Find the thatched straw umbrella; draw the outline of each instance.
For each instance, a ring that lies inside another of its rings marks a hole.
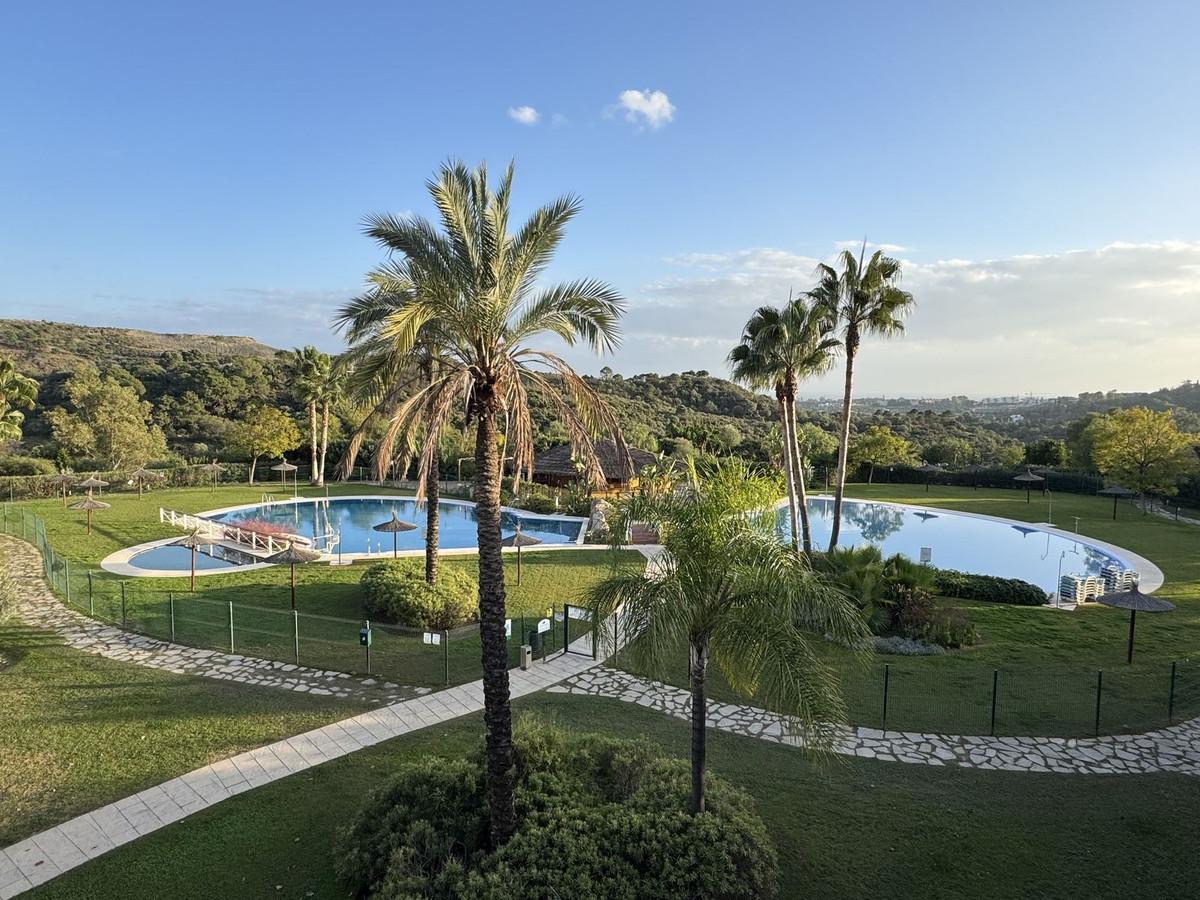
[[[296,610],[296,594],[295,565],[300,564],[305,564],[319,559],[321,555],[318,551],[302,547],[297,547],[293,542],[289,542],[286,548],[266,558],[266,562],[277,564],[288,564],[290,568],[291,608]]]
[[[971,473],[973,490],[978,491],[979,486],[978,481],[978,476],[979,472],[984,471],[986,467],[979,464],[971,464],[964,467],[962,471]]]
[[[200,471],[211,474],[213,479],[211,492],[215,494],[218,482],[218,478],[220,473],[225,470],[224,466],[219,464],[215,458],[210,463],[199,466]]]
[[[398,533],[411,531],[417,528],[415,524],[398,519],[394,510],[391,519],[387,521],[372,526],[374,531],[378,532],[389,533],[393,534],[393,556],[395,559],[398,555],[398,546],[397,539]]]
[[[1027,490],[1027,503],[1031,502],[1030,492],[1033,484],[1043,484],[1045,480],[1043,477],[1035,474],[1031,470],[1027,470],[1027,472],[1017,476],[1012,479]]]
[[[501,544],[504,547],[514,547],[518,550],[516,554],[517,560],[517,584],[520,585],[521,581],[521,548],[524,546],[532,546],[542,543],[541,539],[533,536],[523,534],[521,528],[520,523],[518,522],[514,533],[502,539]]]
[[[63,508],[67,508],[67,486],[74,483],[76,479],[74,476],[64,472],[59,472],[47,480],[51,483],[60,486]]]
[[[1170,611],[1175,608],[1172,603],[1141,593],[1136,583],[1128,590],[1118,591],[1102,595],[1097,598],[1098,602],[1111,607],[1130,610],[1130,618],[1127,655],[1127,664],[1131,664],[1133,660],[1136,613],[1140,611],[1153,613]]]
[[[930,485],[933,475],[942,471],[941,467],[930,463],[926,463],[916,469],[916,471],[926,473],[927,477],[926,484],[926,492],[928,493],[930,489]]]
[[[131,473],[129,476],[137,482],[139,498],[143,495],[143,488],[146,481],[161,477],[160,473],[145,468],[140,466]]]
[[[102,488],[109,485],[109,482],[100,479],[93,475],[78,483],[78,487],[89,489],[89,493],[93,489],[99,488],[102,496]]]
[[[200,535],[198,530],[194,530],[181,538],[173,542],[172,546],[181,546],[190,549],[191,555],[190,591],[195,592],[196,564],[196,558],[199,547],[209,545],[212,541],[204,538]]]
[[[1128,499],[1136,496],[1136,492],[1133,491],[1120,485],[1113,485],[1097,492],[1099,496],[1111,496],[1113,499],[1113,508],[1112,517],[1114,521],[1117,519],[1117,504],[1119,499]]]
[[[94,498],[90,489],[87,496],[82,500],[73,504],[68,508],[78,510],[86,510],[87,516],[87,534],[90,535],[92,530],[92,514],[94,510],[108,509],[112,505]]]
[[[290,463],[285,458],[278,464],[271,467],[271,471],[276,471],[280,473],[282,487],[286,488],[286,476],[288,472],[296,472],[298,467]],[[294,489],[294,496],[298,495],[298,490],[297,479],[293,475]]]

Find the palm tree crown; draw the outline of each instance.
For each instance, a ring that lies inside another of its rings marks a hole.
[[[766,306],[759,308],[747,323],[740,342],[729,355],[733,378],[756,388],[773,387],[778,402],[784,441],[784,462],[793,544],[799,546],[797,528],[801,527],[804,552],[812,552],[811,533],[807,514],[803,459],[798,447],[795,408],[797,386],[800,381],[822,374],[832,366],[834,352],[840,343],[831,334],[834,321],[827,307],[798,300],[791,300],[782,309]]]
[[[376,457],[376,471],[385,470],[395,446],[418,445],[413,436],[419,433],[419,497],[437,453],[438,438],[461,404],[468,424],[475,424],[475,498],[480,579],[480,630],[483,658],[489,801],[493,841],[503,843],[515,831],[514,775],[504,623],[505,595],[500,538],[500,437],[513,466],[514,488],[532,471],[534,431],[528,397],[539,392],[564,420],[575,452],[596,484],[604,483],[593,442],[600,432],[610,433],[625,453],[615,418],[603,402],[560,356],[532,345],[548,336],[603,352],[616,348],[624,299],[608,284],[591,278],[545,287],[538,282],[581,204],[568,195],[536,210],[514,234],[508,231],[513,170],[511,163],[493,188],[484,165],[470,171],[461,163],[448,163],[426,184],[440,220],[440,228],[420,216],[371,216],[365,230],[389,252],[389,259],[368,275],[369,290],[341,310],[338,321],[351,342],[352,386],[389,425]],[[412,379],[413,353],[426,349],[435,360],[428,378]]]
[[[903,318],[914,306],[913,296],[900,288],[901,262],[877,250],[864,262],[866,242],[857,258],[850,250],[843,250],[837,257],[838,268],[822,263],[816,269],[817,285],[809,294],[814,303],[826,309],[842,331],[842,343],[845,353],[845,379],[834,508],[830,547],[836,547],[839,536],[848,455],[854,367],[862,338],[871,334],[888,337],[904,332]]]
[[[760,699],[772,709],[786,715],[818,745],[830,734],[816,724],[842,721],[845,712],[836,678],[815,648],[822,634],[858,647],[867,632],[851,599],[814,577],[806,559],[781,545],[775,531],[774,501],[779,487],[776,481],[756,474],[742,463],[727,462],[698,478],[692,466],[690,483],[682,489],[654,495],[637,496],[618,502],[611,531],[618,546],[633,521],[644,522],[659,532],[664,550],[642,573],[616,573],[589,591],[599,616],[619,610],[624,632],[635,637],[629,647],[635,659],[653,675],[661,675],[683,646],[689,646],[692,713],[693,813],[704,810],[703,776],[705,743],[707,665],[711,659],[734,690]]]
[[[0,357],[0,442],[15,441],[21,438],[24,416],[21,409],[32,409],[36,401],[38,390],[37,382],[18,372],[12,360]]]

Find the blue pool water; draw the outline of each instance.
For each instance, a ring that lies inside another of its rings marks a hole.
[[[839,546],[875,545],[886,555],[898,554],[920,561],[922,548],[930,548],[933,566],[973,573],[1020,578],[1053,593],[1057,587],[1060,563],[1062,575],[1099,575],[1104,567],[1114,563],[1128,569],[1128,563],[1096,547],[1028,525],[973,517],[932,509],[917,509],[863,501],[845,500]],[[814,545],[818,549],[827,547],[832,523],[832,499],[810,499],[807,504]],[[778,524],[781,539],[791,540],[787,506],[779,509]]]
[[[191,549],[170,544],[143,550],[133,555],[128,562],[132,567],[150,570],[161,570],[190,571],[191,563]],[[216,570],[258,561],[221,546],[200,547],[196,554],[196,571],[209,570]]]
[[[426,504],[417,504],[412,498],[377,498],[348,497],[261,505],[205,516],[210,519],[228,524],[249,520],[264,521],[288,532],[309,538],[318,549],[325,549],[328,536],[338,537],[342,554],[392,552],[392,534],[375,532],[372,526],[391,519],[393,511],[400,520],[417,525],[417,529],[396,534],[399,550],[418,550],[424,547],[423,533],[427,523]],[[558,519],[528,513],[517,515],[507,510],[502,512],[502,535],[512,534],[519,520],[523,534],[537,538],[544,544],[575,544],[584,523],[578,520]],[[439,546],[447,549],[476,547],[476,518],[473,504],[443,502],[439,504]]]

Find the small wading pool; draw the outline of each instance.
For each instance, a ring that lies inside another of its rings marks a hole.
[[[176,545],[167,544],[140,550],[128,560],[128,565],[145,570],[175,570],[188,573],[191,566],[191,549]],[[220,545],[213,545],[197,548],[195,564],[197,571],[220,570],[255,563],[259,560]]]

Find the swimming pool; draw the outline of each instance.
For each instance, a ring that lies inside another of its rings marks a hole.
[[[846,499],[838,546],[876,545],[885,555],[899,554],[920,562],[923,548],[929,551],[929,562],[937,567],[973,573],[1023,579],[1052,594],[1057,588],[1060,575],[1099,576],[1107,565],[1139,571],[1148,591],[1161,584],[1161,573],[1151,563],[1125,550],[1085,538],[1079,538],[1055,529],[992,517],[896,504]],[[832,524],[833,502],[831,498],[810,498],[807,505],[815,548],[827,548]],[[790,540],[789,514],[785,503],[778,511],[778,528],[781,539]]]
[[[418,527],[396,535],[396,546],[401,551],[423,550],[428,505],[410,498],[370,496],[275,502],[202,513],[201,517],[232,526],[247,522],[264,523],[285,532],[306,537],[315,548],[344,555],[392,553],[393,534],[373,531],[373,526],[395,517]],[[504,508],[501,514],[501,531],[506,535],[512,533],[519,522],[523,534],[536,538],[543,544],[573,544],[581,541],[587,520],[575,517],[538,515]],[[476,548],[476,521],[474,504],[463,501],[443,500],[438,504],[439,547],[446,549]]]

